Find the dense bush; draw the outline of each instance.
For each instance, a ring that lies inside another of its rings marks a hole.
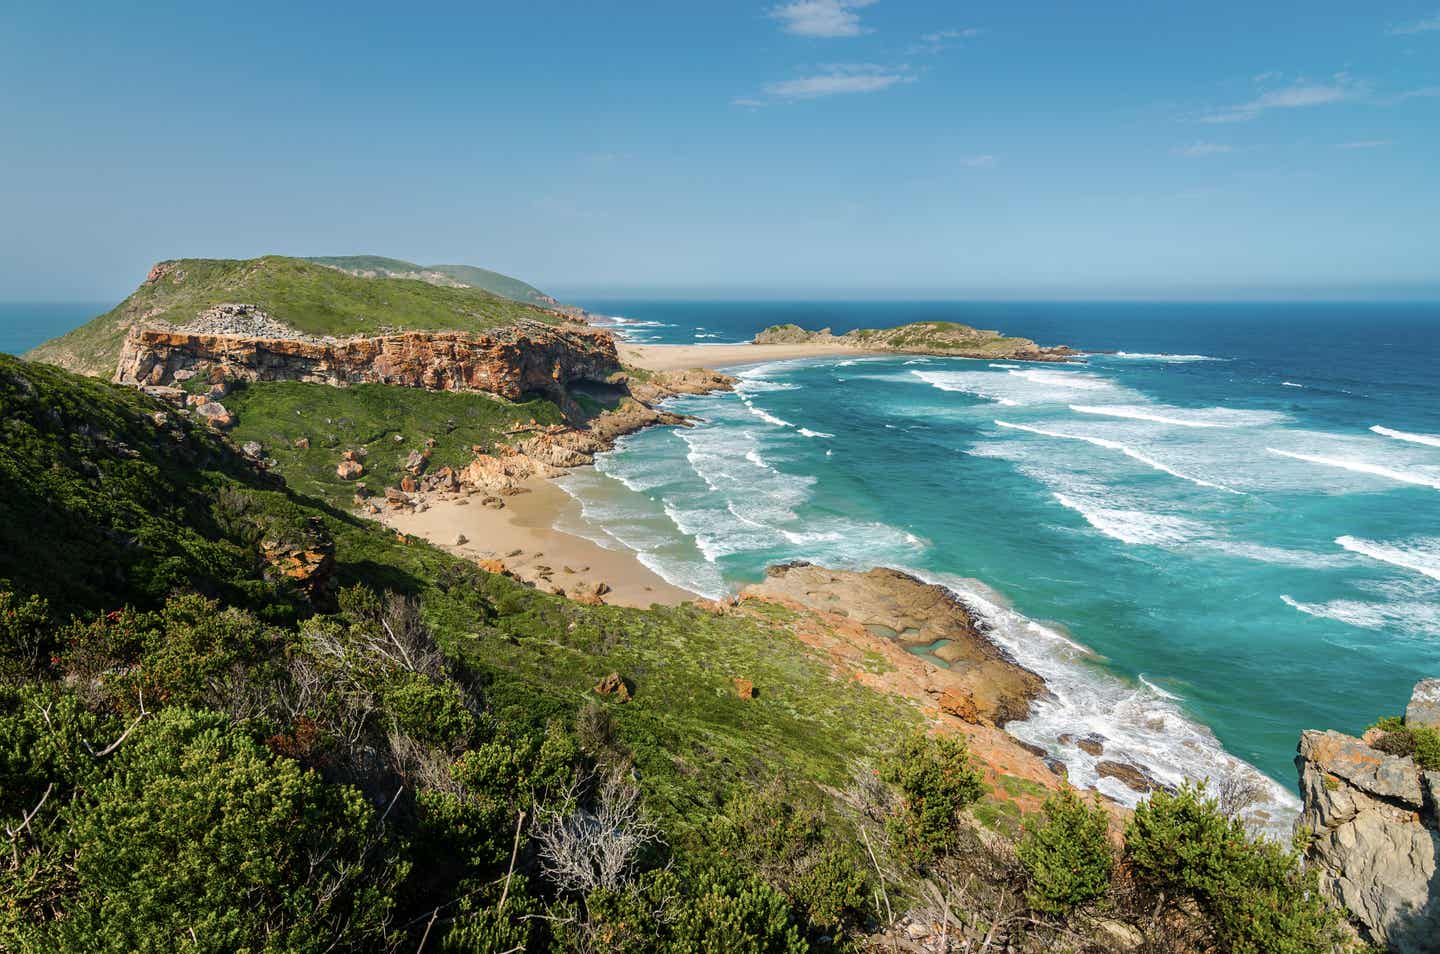
[[[71,858],[72,882],[63,917],[40,929],[57,947],[79,951],[167,950],[190,944],[204,950],[316,951],[371,948],[384,942],[395,886],[406,870],[389,856],[391,849],[374,812],[355,789],[328,785],[289,759],[275,757],[218,715],[170,709],[142,723],[115,755],[115,764],[104,779],[76,797],[68,808],[59,851]]]
[[[1034,909],[1049,914],[1063,914],[1075,908],[1096,902],[1106,894],[1114,865],[1114,857],[1108,835],[1108,813],[1097,804],[1088,805],[1069,787],[1047,799],[1043,808],[1043,820],[1027,819],[1024,834],[1017,848],[1017,856],[1028,877],[1027,899]]]
[[[1407,726],[1402,717],[1386,717],[1378,721],[1372,728],[1379,728],[1384,734],[1374,743],[1376,748],[1389,754],[1412,757],[1418,766],[1426,770],[1440,770],[1440,730],[1427,726]]]
[[[960,811],[980,798],[984,791],[982,777],[972,766],[964,740],[953,736],[929,736],[916,733],[904,741],[886,760],[879,771],[881,779],[896,786],[901,793],[903,811],[888,822],[891,838],[918,861],[952,851],[959,842],[958,816]]]
[[[1303,871],[1296,853],[1273,840],[1251,838],[1240,821],[1225,816],[1204,790],[1187,785],[1177,793],[1158,792],[1136,808],[1126,832],[1125,861],[1141,890],[1174,909],[1191,904],[1201,916],[1201,923],[1220,949],[1238,954],[1308,954],[1329,950],[1337,935],[1338,916],[1319,894],[1314,874]]]

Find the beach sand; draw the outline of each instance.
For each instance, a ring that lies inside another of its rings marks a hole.
[[[747,343],[706,345],[637,345],[616,341],[621,359],[627,365],[656,371],[698,368],[715,368],[802,358],[842,356],[854,357],[873,353],[861,349],[830,343],[762,344]]]
[[[380,519],[394,530],[425,539],[465,559],[500,559],[510,573],[545,590],[560,589],[573,596],[579,584],[603,582],[611,588],[602,598],[612,605],[647,607],[652,604],[677,605],[695,599],[698,594],[676,587],[642,564],[631,550],[604,548],[587,539],[554,529],[557,520],[572,524],[581,520],[579,503],[547,480],[537,478],[525,482],[527,492],[503,498],[505,506],[497,510],[482,506],[480,494],[469,497],[428,495],[425,511],[387,511]],[[834,344],[632,345],[617,341],[622,360],[628,365],[657,371],[732,366],[798,358],[865,355],[866,351]],[[456,544],[458,534],[467,538],[465,544]]]
[[[643,565],[632,551],[606,549],[591,541],[552,528],[558,519],[578,519],[579,503],[547,480],[537,478],[524,483],[529,492],[504,497],[505,508],[496,510],[481,505],[481,495],[445,499],[432,495],[424,512],[387,512],[382,519],[392,529],[425,539],[461,557],[472,559],[500,559],[515,576],[548,590],[558,587],[571,594],[579,583],[605,582],[612,589],[602,597],[607,604],[644,608],[652,604],[677,605],[697,598],[697,594],[673,586]],[[539,567],[550,567],[549,586],[541,580]],[[461,533],[468,539],[463,545],[454,543]]]

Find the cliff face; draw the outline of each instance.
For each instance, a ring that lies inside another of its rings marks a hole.
[[[301,336],[263,337],[203,333],[136,327],[126,335],[115,375],[117,383],[166,386],[204,372],[241,381],[304,381],[339,385],[377,383],[430,389],[483,391],[513,400],[531,392],[558,393],[573,381],[603,379],[620,368],[613,339],[607,333],[582,327],[525,322],[480,333],[450,332],[406,332],[379,336],[332,339]]]
[[[832,344],[864,350],[979,358],[1036,361],[1065,361],[1077,353],[1066,346],[1042,347],[1030,339],[1000,335],[997,331],[982,330],[954,322],[919,322],[886,329],[857,329],[836,337],[828,328],[817,331],[809,331],[793,324],[776,325],[761,331],[754,339],[755,344],[790,344],[814,342]]]
[[[1363,939],[1403,954],[1440,953],[1440,771],[1423,771],[1396,740],[1406,733],[1373,729],[1359,739],[1336,732],[1306,731],[1302,735],[1296,760],[1305,808],[1299,822],[1313,833],[1306,860],[1318,870],[1322,888],[1329,897],[1349,910]],[[1440,727],[1440,679],[1420,682],[1406,714],[1405,729]]]

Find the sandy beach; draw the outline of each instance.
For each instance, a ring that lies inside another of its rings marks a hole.
[[[604,582],[610,589],[601,598],[609,604],[644,608],[653,604],[676,605],[695,599],[698,594],[673,586],[643,565],[631,551],[605,549],[592,541],[554,529],[557,520],[579,517],[579,503],[544,478],[525,482],[528,492],[505,497],[503,509],[492,509],[481,504],[481,496],[444,498],[432,494],[424,511],[387,512],[382,519],[387,525],[403,533],[421,537],[459,556],[471,559],[499,560],[517,577],[544,589],[573,595],[588,585]],[[466,538],[466,543],[456,543],[459,534]]]
[[[622,361],[628,365],[657,371],[697,368],[715,368],[803,358],[839,356],[855,357],[873,353],[861,349],[830,343],[762,344],[671,345],[667,344],[637,345],[616,341]]]

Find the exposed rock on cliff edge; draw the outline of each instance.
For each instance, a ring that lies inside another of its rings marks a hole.
[[[1394,734],[1372,729],[1362,740],[1333,731],[1304,731],[1296,760],[1305,808],[1298,823],[1313,832],[1306,859],[1317,868],[1325,894],[1349,910],[1362,939],[1404,954],[1440,952],[1440,789],[1440,771],[1423,771],[1412,757],[1385,752]],[[1405,728],[1440,728],[1440,680],[1427,680],[1417,685],[1405,721]]]

